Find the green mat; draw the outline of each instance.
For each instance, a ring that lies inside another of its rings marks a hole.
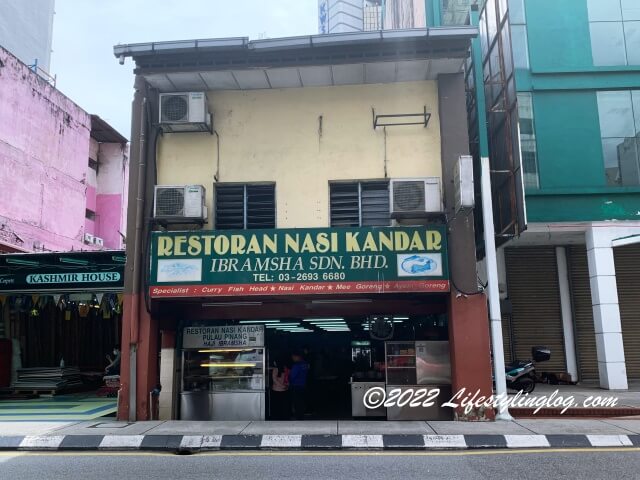
[[[113,414],[117,411],[117,399],[82,395],[63,395],[54,397],[41,397],[36,399],[20,400],[0,400],[0,421],[80,421],[94,419]]]

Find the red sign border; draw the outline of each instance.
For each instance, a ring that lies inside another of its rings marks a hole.
[[[151,286],[149,290],[151,298],[180,298],[203,297],[255,296],[312,295],[325,294],[323,295],[405,293],[445,293],[450,291],[450,282],[446,280],[395,280],[391,281],[310,282],[290,283],[244,284]]]

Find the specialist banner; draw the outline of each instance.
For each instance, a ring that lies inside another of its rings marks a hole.
[[[228,296],[424,292],[445,292],[449,290],[446,230],[442,224],[424,227],[390,227],[302,229],[244,230],[183,232],[154,232],[152,236],[150,293],[152,297]]]

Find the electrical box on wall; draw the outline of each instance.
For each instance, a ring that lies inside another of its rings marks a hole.
[[[460,156],[454,167],[454,186],[455,208],[456,212],[473,209],[475,205],[474,178],[473,173],[473,158],[470,156]]]

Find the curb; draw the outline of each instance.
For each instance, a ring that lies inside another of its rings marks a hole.
[[[154,451],[178,453],[192,453],[221,450],[270,451],[276,450],[313,451],[360,450],[364,451],[387,450],[405,450],[420,451],[443,450],[543,448],[636,447],[640,447],[640,435],[44,435],[40,436],[0,436],[0,450],[37,451]]]

